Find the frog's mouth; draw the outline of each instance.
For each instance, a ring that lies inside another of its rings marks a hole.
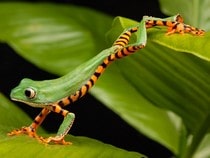
[[[15,98],[12,98],[11,96],[11,100],[19,102],[24,103],[30,106],[37,108],[42,108],[46,107],[46,104],[40,104],[36,103],[23,100]],[[47,105],[49,105],[48,103]]]

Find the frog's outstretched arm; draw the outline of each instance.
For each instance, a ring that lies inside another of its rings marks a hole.
[[[146,28],[150,28],[156,26],[167,26],[168,28],[167,35],[172,34],[176,32],[183,34],[184,33],[190,33],[196,35],[203,35],[205,31],[201,29],[185,24],[182,22],[184,21],[182,17],[178,14],[177,15],[170,17],[162,19],[161,18],[157,18],[146,16],[143,17],[143,18],[146,22]]]
[[[23,127],[20,129],[11,131],[8,135],[27,134],[32,137],[36,138],[42,142],[47,143],[54,142],[52,143],[66,144],[70,144],[64,140],[65,135],[68,133],[73,123],[75,116],[74,114],[62,108],[70,104],[85,95],[89,89],[93,86],[98,79],[110,63],[116,60],[133,53],[140,49],[144,48],[146,44],[147,38],[147,34],[146,29],[155,26],[168,26],[168,34],[176,32],[182,33],[189,32],[193,34],[200,35],[204,33],[204,31],[190,26],[182,23],[183,19],[179,15],[175,16],[163,19],[151,17],[144,17],[142,21],[136,26],[128,28],[120,35],[114,43],[113,46],[103,51],[88,61],[77,68],[73,71],[60,78],[52,80],[39,81],[35,81],[28,79],[23,79],[19,85],[11,91],[11,99],[18,101],[23,102],[34,107],[39,107],[43,108],[39,115],[35,119],[32,124],[28,127]],[[60,114],[64,116],[64,119],[55,137],[50,137],[46,139],[39,137],[36,133],[38,126],[42,123],[45,118],[50,112],[55,112]],[[129,44],[130,37],[135,31],[137,35],[137,41],[133,44]]]

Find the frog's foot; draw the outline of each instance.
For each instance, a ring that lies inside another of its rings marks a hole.
[[[38,136],[35,131],[34,129],[29,126],[30,127],[23,127],[19,129],[16,129],[12,131],[7,134],[9,136],[13,136],[23,134],[25,134],[31,137],[35,138],[39,140],[42,140],[43,138]]]
[[[67,142],[65,141],[63,136],[57,136],[53,137],[49,137],[42,140],[43,143],[47,143],[47,144],[51,143],[65,145],[71,145],[72,143],[71,142]]]
[[[189,33],[195,35],[201,36],[205,34],[205,31],[201,29],[196,28],[186,24],[182,23],[178,23],[174,26],[169,26],[167,31],[166,35],[170,35],[175,33],[176,32],[181,33],[179,34]]]

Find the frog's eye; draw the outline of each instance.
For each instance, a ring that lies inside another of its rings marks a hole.
[[[33,99],[36,95],[35,89],[34,91],[32,88],[27,88],[24,93],[25,93],[25,96],[30,99]]]

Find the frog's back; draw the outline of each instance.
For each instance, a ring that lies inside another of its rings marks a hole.
[[[110,48],[103,51],[94,57],[67,74],[59,78],[51,80],[38,81],[34,81],[32,86],[36,86],[39,91],[40,95],[44,96],[40,98],[39,103],[41,103],[43,98],[43,102],[53,103],[54,102],[75,94],[79,89],[89,81],[94,74],[96,70],[103,62],[115,49],[114,48]]]

